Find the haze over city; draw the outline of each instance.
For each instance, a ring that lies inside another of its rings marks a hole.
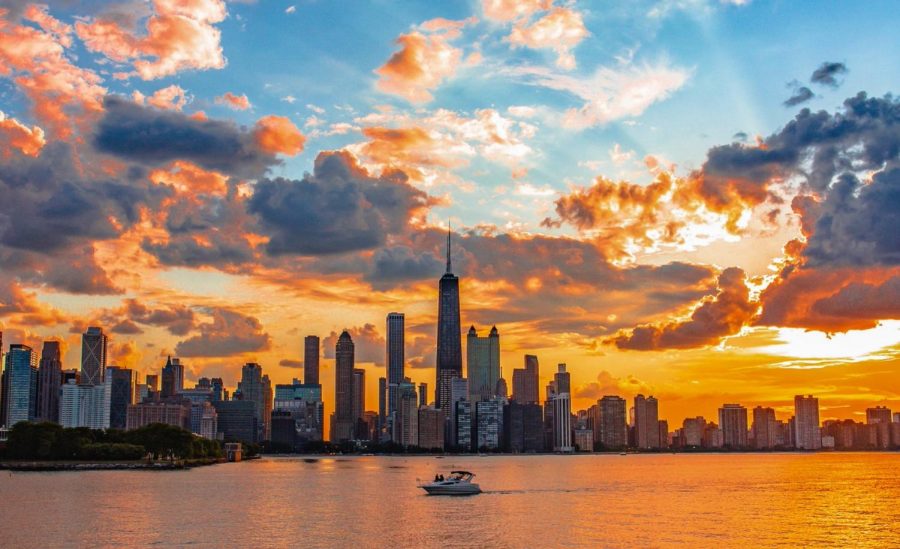
[[[366,370],[368,403],[378,403],[378,377],[385,377],[386,317],[393,310],[406,315],[406,376],[436,391],[438,280],[445,273],[448,229],[452,236],[452,271],[458,276],[463,357],[469,325],[485,336],[495,325],[500,333],[500,369],[508,383],[529,354],[541,359],[541,392],[563,362],[571,375],[572,410],[587,409],[605,395],[655,395],[672,426],[699,414],[713,419],[724,402],[771,406],[781,421],[794,414],[794,395],[817,395],[821,419],[864,418],[871,405],[900,408],[900,269],[898,148],[900,144],[896,26],[889,3],[831,4],[811,23],[805,2],[635,2],[619,5],[551,1],[341,5],[323,2],[156,2],[0,2],[0,329],[5,346],[59,339],[65,368],[80,368],[83,332],[98,325],[109,335],[109,364],[157,375],[170,356],[181,358],[187,387],[206,376],[236,387],[244,363],[259,363],[274,384],[302,377],[304,335],[321,336],[321,393],[327,414],[335,410],[334,350],[343,329],[354,339],[356,367]],[[879,40],[877,49],[859,41],[860,31]]]

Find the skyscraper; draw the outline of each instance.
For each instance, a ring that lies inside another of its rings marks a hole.
[[[439,305],[437,331],[436,377],[436,407],[444,409],[450,407],[451,397],[451,383],[453,378],[463,378],[462,367],[460,314],[459,299],[459,278],[452,274],[451,261],[451,234],[448,229],[447,240],[447,248],[446,271],[439,281]]]
[[[867,408],[866,413],[866,421],[867,425],[873,425],[877,433],[877,446],[882,449],[888,449],[891,445],[891,426],[890,428],[892,414],[890,409],[884,406],[877,406],[873,408]]]
[[[553,410],[550,418],[552,433],[552,449],[556,452],[574,452],[574,446],[572,440],[571,413],[571,401],[570,388],[571,384],[570,375],[566,370],[566,364],[560,363],[551,385],[548,389],[548,393],[551,397],[547,407]],[[547,411],[545,408],[545,416]]]
[[[3,403],[6,410],[6,426],[11,427],[21,421],[30,421],[34,420],[37,398],[37,382],[38,378],[37,365],[38,361],[36,353],[29,346],[21,344],[11,344],[6,357],[5,375],[8,386],[7,391],[7,399]]]
[[[184,365],[182,365],[179,358],[173,358],[169,356],[166,364],[162,370],[162,377],[161,398],[168,398],[177,396],[184,388]]]
[[[599,424],[596,430],[598,435],[597,441],[606,449],[619,449],[627,447],[626,414],[626,400],[618,396],[608,395],[598,400]]]
[[[635,444],[638,449],[655,449],[660,448],[658,414],[658,401],[652,396],[645,398],[641,393],[634,398],[634,414]]]
[[[387,380],[385,377],[379,377],[378,384],[378,430],[380,435],[382,433],[386,424],[387,410],[387,389],[388,391]]]
[[[89,327],[82,337],[81,383],[88,385],[100,385],[104,383],[104,376],[107,358],[107,337],[99,327]]]
[[[398,389],[398,410],[396,416],[396,421],[393,427],[393,441],[405,447],[419,445],[418,408],[418,399],[415,386],[408,378],[400,382]]]
[[[128,406],[134,404],[134,400],[136,381],[136,373],[130,369],[121,368],[114,366],[109,366],[106,371],[107,382],[110,386],[110,410],[109,427],[115,429],[125,429],[127,424],[127,412]]]
[[[753,409],[753,422],[752,427],[753,447],[759,449],[767,449],[777,447],[777,427],[776,423],[775,412],[773,408],[758,406]]]
[[[470,326],[467,336],[467,378],[469,382],[470,400],[474,402],[489,400],[495,396],[498,382],[501,376],[500,363],[500,353],[499,334],[495,325],[492,329],[488,337],[479,337],[474,326]]]
[[[387,411],[388,417],[397,410],[397,390],[405,375],[405,317],[403,313],[392,312],[387,315],[386,322],[386,358],[388,393],[388,404]]]
[[[265,416],[271,409],[267,410],[266,393],[261,365],[257,363],[245,363],[242,368],[242,375],[241,380],[238,385],[241,395],[242,401],[254,402],[257,430],[259,431],[254,441],[260,441],[265,440],[266,430],[266,426],[269,422],[265,420]],[[165,373],[163,385],[165,386]],[[264,380],[268,381],[267,376]]]
[[[365,370],[361,368],[353,368],[353,382],[352,393],[353,409],[352,414],[354,423],[354,427],[357,433],[356,438],[360,438],[359,433],[361,430],[359,424],[363,420],[366,409],[365,402]]]
[[[42,350],[38,374],[38,390],[36,410],[36,419],[40,421],[59,422],[59,395],[62,383],[62,365],[59,341],[44,341]]]
[[[794,400],[795,404],[794,434],[795,442],[796,449],[813,450],[821,449],[821,436],[820,432],[818,399],[810,395],[805,396],[797,395]]]
[[[726,448],[744,448],[748,446],[747,434],[747,412],[746,408],[738,404],[725,404],[719,410],[719,425],[723,432],[723,443]]]
[[[427,406],[428,402],[427,391],[427,383],[422,382],[418,384],[419,403],[420,407],[423,406]]]
[[[331,428],[331,442],[339,442],[349,440],[353,437],[355,419],[353,415],[353,374],[355,359],[355,347],[350,335],[345,329],[340,335],[336,344],[335,359],[335,411],[333,415],[334,419]]]
[[[313,335],[309,335],[304,338],[304,384],[319,384],[319,368],[320,346],[320,340],[318,336]]]
[[[512,381],[513,387],[512,399],[521,404],[540,403],[539,390],[539,365],[537,356],[533,355],[525,355],[524,369],[514,369]]]

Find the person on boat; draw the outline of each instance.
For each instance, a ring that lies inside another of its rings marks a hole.
[[[438,474],[436,474],[435,477],[434,481],[437,482],[440,480]]]
[[[439,476],[439,481],[441,481],[441,482],[445,480],[443,475],[441,473]]]

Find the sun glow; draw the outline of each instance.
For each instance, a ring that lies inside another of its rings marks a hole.
[[[778,338],[782,343],[760,348],[759,351],[776,355],[798,358],[824,358],[861,360],[871,358],[886,348],[900,344],[900,321],[891,320],[882,322],[879,326],[866,330],[851,330],[846,332],[831,334],[794,328],[778,328]]]

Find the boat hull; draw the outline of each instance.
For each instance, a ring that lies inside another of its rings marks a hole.
[[[436,495],[459,496],[473,495],[481,493],[480,487],[476,484],[471,484],[443,485],[425,485],[420,487],[426,491],[428,495]]]

